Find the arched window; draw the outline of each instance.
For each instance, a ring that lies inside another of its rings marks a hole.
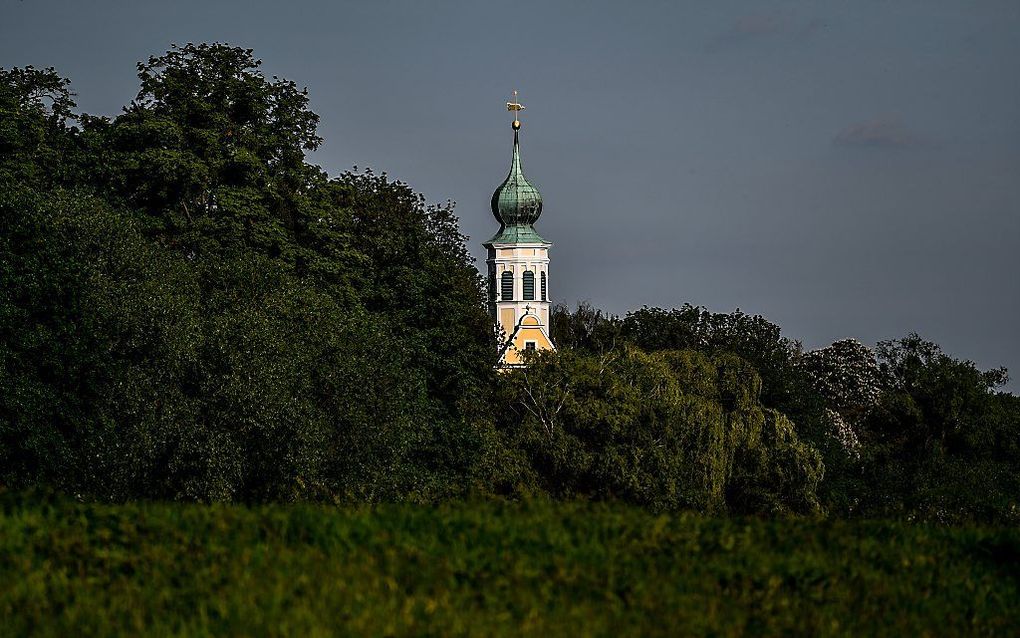
[[[523,273],[523,299],[528,301],[535,300],[535,275],[533,271],[528,270]]]
[[[548,301],[547,292],[547,274],[543,271],[541,274],[541,301]]]
[[[505,271],[501,276],[501,301],[509,301],[513,300],[513,287],[514,289],[513,274],[511,271]]]

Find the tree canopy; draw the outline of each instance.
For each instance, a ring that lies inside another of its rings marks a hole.
[[[139,64],[140,90],[135,100],[113,120],[75,114],[67,82],[50,70],[19,69],[3,72],[2,240],[3,315],[2,483],[15,486],[44,481],[75,492],[109,498],[148,496],[202,500],[429,496],[465,473],[473,440],[464,411],[486,388],[492,367],[482,357],[495,349],[477,275],[450,207],[429,207],[410,188],[383,175],[347,173],[331,179],[303,157],[320,142],[306,92],[287,80],[264,78],[251,51],[223,45],[188,45]],[[438,465],[435,448],[452,449]]]

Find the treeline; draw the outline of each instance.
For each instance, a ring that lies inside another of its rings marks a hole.
[[[434,501],[477,494],[626,500],[657,510],[893,516],[934,520],[1018,520],[1020,409],[1015,396],[995,392],[1005,371],[982,372],[914,336],[870,349],[850,341],[808,354],[763,318],[693,308],[640,310],[615,319],[590,308],[556,309],[552,326],[559,353],[539,355],[527,369],[499,375],[492,368],[496,344],[478,276],[451,206],[430,206],[406,184],[366,171],[330,177],[304,157],[321,143],[305,91],[285,80],[265,77],[251,51],[222,45],[186,45],[139,64],[139,94],[115,119],[77,113],[68,81],[51,69],[0,69],[0,489],[43,487],[102,501],[142,498],[208,501]]]
[[[714,313],[689,305],[675,309],[643,308],[622,318],[612,317],[583,304],[573,312],[561,307],[553,314],[552,329],[559,346],[575,356],[597,361],[637,350],[664,357],[694,351],[714,361],[737,360],[754,370],[753,394],[765,410],[784,414],[791,422],[801,445],[821,456],[825,476],[815,482],[821,511],[840,516],[890,517],[933,521],[1020,521],[1020,397],[995,390],[1009,381],[1005,369],[981,371],[972,362],[956,359],[916,334],[880,343],[873,349],[849,338],[806,353],[798,342],[782,336],[779,327],[760,317],[739,313]],[[691,393],[698,386],[685,379],[684,392]],[[776,480],[790,476],[779,467]],[[804,486],[803,477],[790,483]],[[720,370],[719,379],[732,378]],[[722,405],[733,401],[721,396]]]

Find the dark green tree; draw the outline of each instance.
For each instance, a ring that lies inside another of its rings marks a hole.
[[[605,313],[585,301],[578,304],[573,313],[564,304],[557,304],[553,306],[550,318],[550,328],[553,341],[558,348],[576,349],[594,353],[606,352],[623,345],[620,321],[617,317]]]
[[[0,69],[0,169],[5,187],[12,187],[18,184],[38,187],[61,182],[66,162],[62,161],[73,141],[74,103],[68,80],[61,77],[51,68],[39,69],[30,66],[24,68]]]
[[[994,391],[1008,379],[1004,368],[981,372],[973,362],[956,359],[943,352],[939,346],[912,334],[904,338],[880,343],[877,352],[885,389],[878,406],[864,422],[861,435],[862,461],[850,504],[866,515],[898,516],[945,522],[973,520],[1017,523],[1020,517],[1020,416],[1016,397]]]

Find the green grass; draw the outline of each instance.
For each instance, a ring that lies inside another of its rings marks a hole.
[[[637,509],[576,503],[458,503],[435,508],[415,506],[340,509],[310,506],[84,505],[7,497],[0,506],[0,630],[5,635],[334,635],[710,635],[767,634],[924,635],[1013,634],[1020,630],[1020,530],[925,527],[883,522],[724,519],[690,515],[656,516]]]

